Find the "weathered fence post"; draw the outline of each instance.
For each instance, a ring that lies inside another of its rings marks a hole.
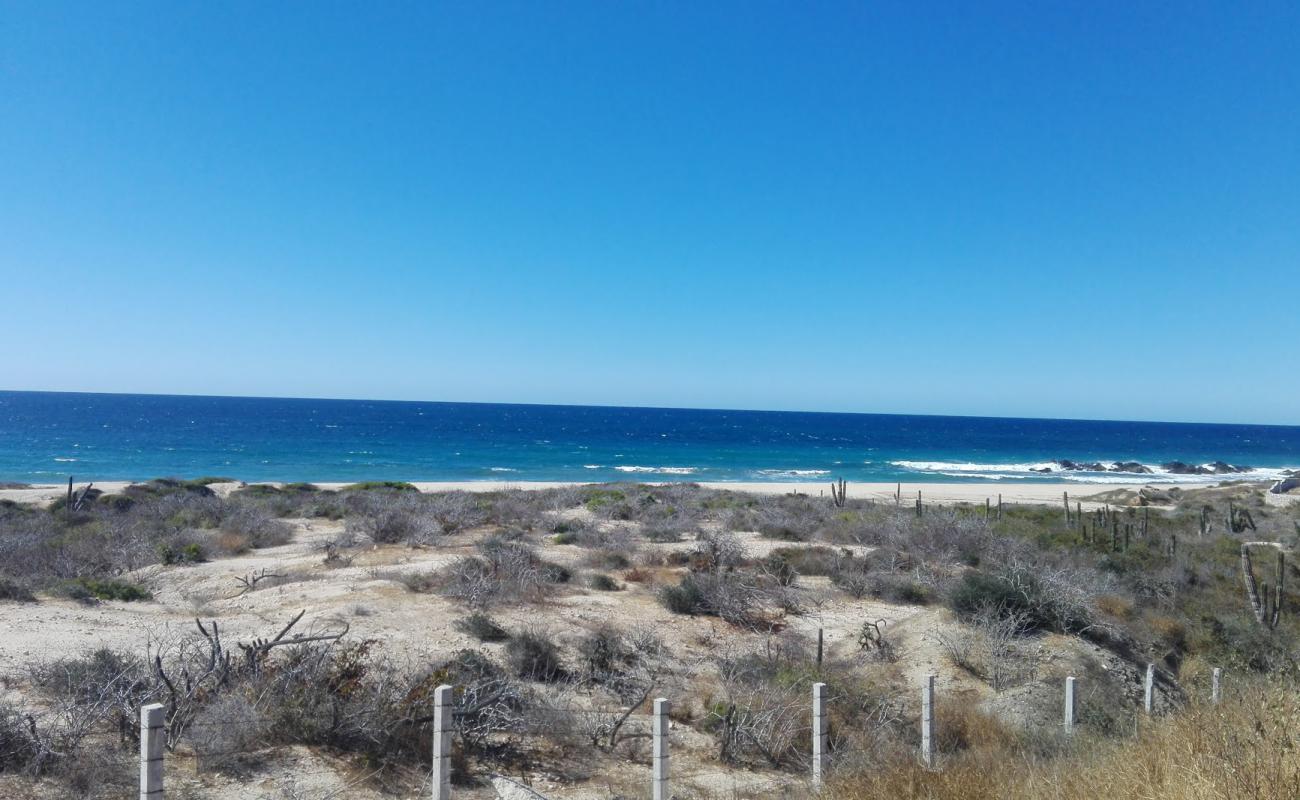
[[[1075,691],[1076,679],[1073,675],[1065,678],[1064,717],[1064,729],[1067,734],[1072,734],[1074,731],[1076,702],[1075,704]]]
[[[812,736],[812,781],[815,789],[821,789],[826,765],[827,751],[828,725],[829,721],[825,701],[826,684],[822,682],[813,683]]]
[[[1154,681],[1155,669],[1154,664],[1148,664],[1146,670],[1144,684],[1144,710],[1148,715],[1152,714],[1154,698]]]
[[[141,707],[140,728],[140,800],[162,800],[164,795],[163,786],[164,749],[165,741],[165,706],[156,703]]]
[[[1002,495],[1000,492],[998,495],[997,518],[999,521],[1002,519],[1003,511],[1003,502]]]
[[[918,517],[922,515],[922,492],[918,489],[917,493],[916,506],[916,513]]]
[[[1065,524],[1067,528],[1071,526],[1071,514],[1068,494],[1068,490],[1063,493],[1063,500],[1065,519]]]
[[[432,800],[450,800],[451,792],[451,766],[450,759],[453,724],[453,687],[448,685],[440,685],[434,691],[433,735],[432,740]]]
[[[1211,699],[1214,704],[1218,704],[1221,699],[1221,683],[1222,669],[1217,667],[1212,670]]]
[[[670,800],[669,779],[669,715],[671,707],[670,701],[665,698],[656,698],[653,705],[652,739],[653,743],[652,758],[652,800]]]
[[[936,676],[932,673],[926,676],[923,684],[922,699],[921,732],[921,756],[925,767],[933,769],[935,764],[934,751],[935,740],[934,735],[934,689]]]

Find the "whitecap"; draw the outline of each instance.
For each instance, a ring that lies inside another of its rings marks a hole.
[[[681,475],[692,474],[698,471],[696,467],[674,467],[664,466],[658,467],[631,465],[613,467],[615,470],[623,472],[632,473],[670,474]]]

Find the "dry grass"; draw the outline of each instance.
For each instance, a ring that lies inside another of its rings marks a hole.
[[[1172,716],[1143,724],[1135,738],[1100,740],[1081,736],[1066,755],[1043,759],[1007,746],[1005,739],[992,747],[977,747],[949,756],[941,771],[931,772],[914,763],[837,777],[827,786],[826,799],[863,800],[1003,800],[1007,798],[1042,798],[1054,800],[1278,800],[1300,797],[1300,695],[1291,687],[1273,685],[1252,688],[1218,706],[1196,705]]]

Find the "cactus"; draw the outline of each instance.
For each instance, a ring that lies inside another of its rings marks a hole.
[[[846,484],[845,480],[841,478],[836,482],[832,482],[831,487],[833,505],[837,508],[843,508],[846,503],[847,495]]]
[[[1278,543],[1270,542],[1244,542],[1241,546],[1241,564],[1248,601],[1258,624],[1271,630],[1276,628],[1281,618],[1285,592],[1285,573],[1286,569],[1285,552]],[[1272,587],[1264,583],[1261,590],[1255,575],[1250,550],[1251,546],[1271,546],[1277,548],[1274,583]]]

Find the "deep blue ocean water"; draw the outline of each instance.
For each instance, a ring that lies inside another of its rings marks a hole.
[[[1300,467],[1300,427],[890,415],[452,403],[15,392],[0,392],[0,480],[43,483],[67,480],[111,480],[222,475],[244,480],[347,481],[366,479],[432,480],[567,480],[823,481],[835,476],[854,481],[1054,481],[1211,480],[1183,476],[1077,472],[1061,473],[1054,460],[1206,463],[1217,460],[1257,467],[1256,477],[1272,477],[1283,468]],[[1052,466],[1052,474],[1030,471]]]

